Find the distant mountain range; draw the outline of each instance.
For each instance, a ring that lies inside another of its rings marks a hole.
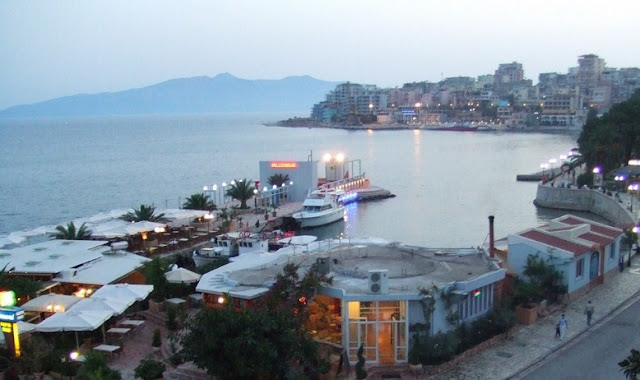
[[[239,78],[227,73],[212,77],[204,76],[169,80],[161,83],[141,88],[109,93],[81,94],[53,99],[35,104],[14,106],[0,111],[0,117],[84,116],[126,115],[143,114],[184,114],[222,112],[244,112],[291,111],[310,110],[313,104],[322,101],[327,93],[335,88],[340,82],[331,82],[323,81],[307,76],[293,76],[278,80],[248,80]]]

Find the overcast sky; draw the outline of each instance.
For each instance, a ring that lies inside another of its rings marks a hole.
[[[108,1],[1,0],[0,5],[0,108],[81,93],[109,92],[150,85],[170,79],[205,75],[212,76],[225,72],[247,79],[278,79],[293,75],[309,75],[322,80],[347,81],[393,87],[408,82],[427,80],[434,82],[447,77],[492,74],[500,63],[519,62],[524,65],[525,77],[536,82],[540,72],[566,73],[568,68],[576,66],[579,55],[592,53],[604,58],[609,67],[639,67],[640,2],[632,0],[584,1],[446,0],[335,0],[178,1],[144,0]]]

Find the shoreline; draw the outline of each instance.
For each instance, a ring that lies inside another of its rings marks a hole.
[[[580,133],[582,130],[568,129],[565,127],[528,127],[512,128],[508,127],[485,130],[461,131],[432,128],[426,125],[414,125],[394,123],[392,124],[376,124],[348,125],[319,122],[304,118],[295,118],[293,119],[283,120],[274,122],[264,123],[262,125],[268,127],[303,128],[313,129],[314,128],[337,129],[356,131],[370,131],[409,130],[413,130],[445,132],[459,132],[502,133],[541,133],[574,134]]]

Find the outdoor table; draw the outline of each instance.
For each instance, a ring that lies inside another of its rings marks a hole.
[[[131,326],[138,327],[145,323],[145,321],[141,320],[134,320],[126,319],[128,320],[124,320],[119,323],[121,325]]]
[[[170,298],[172,299],[167,299],[167,302],[176,305],[180,305],[186,302],[184,299],[178,298]]]
[[[132,330],[129,328],[119,328],[115,327],[117,328],[109,328],[111,329],[107,330],[107,333],[111,333],[123,335],[127,333]]]
[[[102,344],[93,348],[93,350],[104,352],[109,354],[110,356],[116,353],[122,352],[121,351],[121,346],[116,345],[112,345]]]

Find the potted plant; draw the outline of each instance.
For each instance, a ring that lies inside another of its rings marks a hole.
[[[153,350],[154,352],[158,352],[160,350],[161,344],[161,334],[159,328],[155,328],[153,333],[152,340],[152,344]]]
[[[411,348],[409,352],[409,356],[408,358],[410,371],[417,376],[422,372],[422,364],[420,361],[420,348],[419,335],[415,333],[413,337],[413,342]]]
[[[166,369],[166,366],[162,363],[153,359],[143,359],[138,366],[134,369],[134,373],[135,377],[141,379],[146,380],[163,379],[163,373]]]

